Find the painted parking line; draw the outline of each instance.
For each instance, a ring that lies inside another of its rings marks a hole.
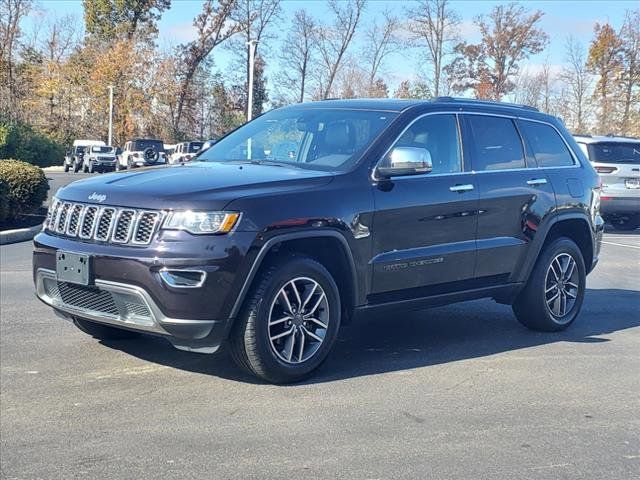
[[[636,249],[640,250],[640,246],[634,245],[622,244],[613,242],[603,241],[602,242],[603,244],[612,245]]]

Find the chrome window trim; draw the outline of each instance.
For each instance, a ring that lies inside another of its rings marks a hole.
[[[461,145],[462,159],[462,165],[463,169],[466,167],[464,153],[464,147],[461,132],[459,115],[474,115],[491,116],[507,118],[514,120],[523,120],[540,123],[550,126],[556,131],[567,147],[574,161],[574,165],[547,167],[540,167],[540,166],[510,169],[483,170],[479,171],[473,170],[457,172],[435,174],[427,173],[415,175],[406,175],[393,177],[393,181],[414,178],[420,178],[477,174],[498,173],[524,171],[546,170],[582,168],[582,165],[569,145],[558,129],[552,124],[546,121],[513,115],[470,111],[461,108],[457,110],[448,110],[429,112],[420,115],[411,121],[393,141],[391,145],[374,165],[371,172],[371,178],[374,182],[378,182],[382,180],[376,176],[376,171],[378,166],[406,131],[416,122],[424,117],[431,115],[439,115],[443,114],[456,115],[459,132],[459,141]]]

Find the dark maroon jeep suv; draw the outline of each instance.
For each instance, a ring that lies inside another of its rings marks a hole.
[[[443,97],[432,101],[386,100],[333,100],[292,106],[271,111],[227,135],[189,164],[149,168],[95,177],[73,183],[57,192],[42,232],[35,239],[33,274],[38,297],[83,331],[99,338],[124,338],[141,332],[163,336],[179,349],[212,354],[225,342],[239,366],[270,382],[290,382],[304,378],[323,362],[332,348],[341,325],[373,310],[415,309],[484,297],[512,305],[517,319],[529,328],[547,331],[563,330],[577,318],[583,301],[586,276],[598,261],[603,225],[599,212],[600,180],[560,120],[524,106]]]

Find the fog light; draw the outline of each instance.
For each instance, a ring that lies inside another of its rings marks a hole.
[[[169,269],[163,268],[159,273],[163,281],[169,286],[175,288],[197,288],[202,286],[206,278],[206,272],[199,270],[189,270]]]

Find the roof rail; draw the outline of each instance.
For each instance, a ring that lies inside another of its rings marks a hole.
[[[489,100],[475,99],[471,99],[467,98],[446,96],[441,96],[434,99],[432,101],[447,102],[454,102],[476,104],[488,105],[505,106],[525,109],[534,111],[538,112],[540,110],[535,107],[527,105],[504,102]]]

